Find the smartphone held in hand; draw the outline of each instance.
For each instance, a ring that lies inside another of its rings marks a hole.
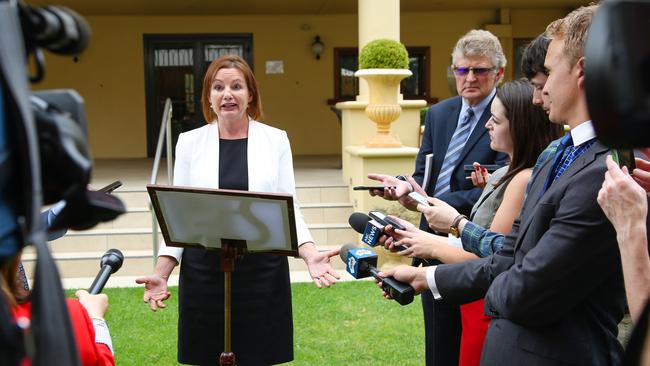
[[[377,221],[383,225],[389,225],[393,226],[393,228],[401,230],[406,230],[406,228],[405,227],[383,213],[378,211],[370,211],[369,214],[370,218],[371,218]]]
[[[415,191],[408,194],[409,198],[410,198],[423,205],[428,206],[432,206],[432,204],[428,202],[427,198],[421,194]]]
[[[480,168],[482,168],[486,169],[488,173],[491,173],[495,171],[500,168],[501,168],[501,166],[492,164],[487,164],[489,165],[479,165]],[[464,165],[464,171],[468,173],[475,171],[475,169],[474,165]]]
[[[382,190],[382,191],[386,188],[396,188],[394,187],[375,186],[355,186],[354,185],[353,190]]]
[[[626,166],[630,175],[636,167],[635,161],[634,150],[632,149],[628,149],[622,148],[624,149],[612,149],[612,157],[615,162],[621,167]]]

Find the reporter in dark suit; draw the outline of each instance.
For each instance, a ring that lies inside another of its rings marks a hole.
[[[458,96],[447,99],[432,106],[427,113],[423,140],[417,157],[414,178],[421,186],[424,180],[426,155],[433,153],[430,182],[425,188],[428,195],[440,198],[468,217],[482,190],[474,186],[462,167],[473,163],[506,165],[507,155],[493,151],[490,147],[490,140],[485,124],[490,116],[490,105],[496,93],[496,86],[502,78],[506,64],[506,59],[499,41],[492,33],[482,30],[472,30],[459,39],[452,52],[452,70],[454,74]],[[459,307],[435,302],[430,294],[423,294],[422,300],[425,323],[426,345],[426,364],[430,366],[457,366],[458,360],[461,329]],[[409,184],[386,175],[372,174],[368,178],[380,181],[386,186],[396,186],[396,190],[385,190],[384,199],[400,199],[408,208],[409,204],[405,199],[407,193],[412,189]],[[420,229],[428,230],[427,220],[422,219]]]
[[[550,75],[543,91],[549,98],[551,122],[570,125],[571,134],[562,139],[564,144],[533,176],[529,192],[521,213],[499,252],[486,258],[455,265],[439,265],[424,269],[402,266],[381,274],[411,283],[417,289],[429,288],[434,296],[452,304],[467,303],[485,295],[485,312],[492,317],[482,352],[481,365],[620,365],[623,348],[617,339],[617,325],[624,315],[625,301],[620,260],[614,230],[595,200],[606,169],[605,158],[609,149],[597,141],[587,110],[584,86],[584,45],[588,28],[597,6],[579,8],[562,19],[550,24],[546,34],[551,39],[545,63]],[[462,230],[473,225],[462,218],[457,229]],[[435,229],[445,226],[440,214],[435,221]],[[432,225],[430,209],[420,205]]]

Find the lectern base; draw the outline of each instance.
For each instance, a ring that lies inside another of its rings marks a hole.
[[[236,358],[234,353],[232,352],[222,352],[219,359],[220,366],[235,366],[236,362]]]

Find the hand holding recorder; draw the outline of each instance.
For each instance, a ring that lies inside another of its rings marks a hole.
[[[429,267],[416,267],[405,265],[401,265],[391,269],[379,272],[377,276],[383,280],[379,282],[380,286],[386,279],[391,278],[401,283],[409,286],[413,291],[413,295],[418,295],[423,291],[428,289],[428,285],[426,277],[426,272]],[[390,293],[385,292],[384,296],[387,298],[392,298]]]
[[[412,302],[415,294],[414,288],[389,276],[381,276],[376,267],[378,255],[368,248],[355,247],[353,244],[345,244],[340,251],[340,258],[346,265],[347,272],[357,279],[373,276],[382,289],[386,297],[393,299],[402,305],[406,305]]]

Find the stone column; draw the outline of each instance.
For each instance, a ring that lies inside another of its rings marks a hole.
[[[504,81],[512,80],[515,74],[513,71],[521,65],[514,65],[514,58],[513,35],[512,26],[510,16],[510,8],[501,8],[499,14],[500,24],[485,24],[485,30],[487,30],[494,34],[500,41],[506,58],[509,62],[506,68],[504,76]]]
[[[354,210],[366,213],[373,209],[385,210],[390,206],[394,208],[399,203],[386,201],[380,198],[369,196],[368,192],[353,191],[351,186],[376,184],[366,178],[368,173],[375,172],[395,175],[400,174],[409,174],[413,171],[420,138],[420,109],[426,106],[426,100],[399,100],[402,111],[400,117],[391,124],[391,132],[401,140],[403,147],[371,148],[364,145],[376,134],[377,126],[366,116],[365,109],[369,100],[368,86],[364,79],[359,80],[359,94],[356,101],[337,103],[336,107],[342,111],[342,145],[343,179],[349,186],[350,197],[354,205]],[[370,41],[381,38],[400,40],[400,0],[358,0],[359,22],[359,50]],[[393,266],[404,259],[377,247],[380,267]]]
[[[400,39],[400,0],[358,0],[358,34],[359,38],[358,43],[359,50],[368,43],[373,40],[381,38],[393,39],[399,41]],[[363,80],[359,80],[359,93],[357,100],[364,101],[368,101],[368,88],[367,83]]]

